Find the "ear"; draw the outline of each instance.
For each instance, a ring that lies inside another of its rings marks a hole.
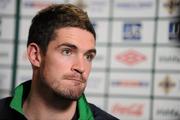
[[[36,67],[40,67],[41,61],[41,55],[39,46],[35,43],[30,43],[27,48],[27,54],[28,58],[32,65]]]

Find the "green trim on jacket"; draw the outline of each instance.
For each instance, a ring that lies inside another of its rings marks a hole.
[[[23,115],[24,115],[23,109],[22,107],[24,90],[25,89],[27,88],[23,85],[25,84],[23,83],[21,84],[15,88],[15,93],[13,98],[12,99],[11,104],[10,102],[10,107]],[[79,119],[77,120],[94,120],[92,112],[89,106],[87,101],[86,100],[84,93],[79,99],[77,102],[79,113]]]

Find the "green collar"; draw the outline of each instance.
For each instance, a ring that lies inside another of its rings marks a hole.
[[[26,83],[23,83],[21,84],[15,88],[15,93],[13,98],[12,99],[11,104],[10,102],[10,107],[23,115],[24,115],[24,113],[22,107],[23,100],[23,96],[25,93],[24,94],[24,89],[26,89],[25,84]],[[79,118],[78,120],[94,120],[92,112],[89,106],[87,101],[86,100],[84,93],[79,99],[78,102]],[[27,83],[30,84],[31,84],[31,82]]]

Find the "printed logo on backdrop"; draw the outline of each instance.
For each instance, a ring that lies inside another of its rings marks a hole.
[[[178,11],[178,10],[180,7],[180,0],[167,0],[163,5],[166,10],[167,8],[167,10],[169,14],[173,14],[174,12]]]
[[[173,108],[168,106],[167,108],[157,108],[156,113],[156,117],[164,119],[162,118],[166,118],[166,120],[169,118],[169,120],[171,119],[174,120],[179,120],[180,118],[180,110],[178,110],[178,109],[173,107]]]
[[[148,85],[150,84],[146,81],[134,80],[130,80],[126,79],[128,80],[119,80],[111,81],[111,86],[113,87],[117,87],[132,88],[142,88],[150,86]]]
[[[130,50],[126,51],[122,53],[117,54],[115,57],[116,60],[126,65],[132,66],[135,65],[139,64],[143,62],[147,59],[145,55],[135,50]]]
[[[160,81],[159,86],[164,92],[165,94],[169,94],[176,86],[176,84],[174,80],[170,78],[170,77],[168,74],[167,77],[166,75],[164,79]]]
[[[117,103],[115,104],[111,107],[111,113],[113,113],[113,114],[121,116],[121,115],[126,116],[138,117],[142,117],[144,114],[145,105],[142,103],[137,103],[127,104],[129,105]]]
[[[169,25],[169,40],[174,40],[178,41],[179,40],[180,30],[180,22],[176,21],[178,22],[170,22]]]
[[[140,10],[144,9],[148,9],[152,7],[153,5],[152,1],[145,1],[133,2],[125,1],[121,1],[117,3],[116,6],[121,9],[129,9],[127,10],[131,9],[135,10],[140,9]]]
[[[159,59],[160,62],[165,63],[179,64],[180,62],[180,56],[178,55],[170,55],[168,56],[160,56]]]
[[[140,40],[141,39],[141,35],[142,25],[139,23],[125,23],[123,27],[123,34],[124,32],[123,39],[126,40]]]
[[[27,8],[38,9],[42,9],[52,4],[51,2],[41,1],[25,0],[21,1],[24,3],[22,3],[23,7]]]
[[[12,0],[0,0],[0,9],[2,10],[6,8],[10,2]]]

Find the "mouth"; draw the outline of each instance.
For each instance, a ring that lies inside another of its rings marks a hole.
[[[64,79],[68,80],[80,83],[85,83],[82,79],[78,78],[66,78]]]
[[[77,81],[78,82],[82,82],[82,80],[73,78],[68,78],[68,80]]]
[[[81,79],[73,78],[66,78],[67,82],[68,81],[75,86],[81,86],[86,83]]]
[[[65,78],[63,79],[74,81],[74,82],[85,83],[87,81],[85,80],[80,76],[78,75],[79,76],[75,75],[68,75],[63,77]]]

